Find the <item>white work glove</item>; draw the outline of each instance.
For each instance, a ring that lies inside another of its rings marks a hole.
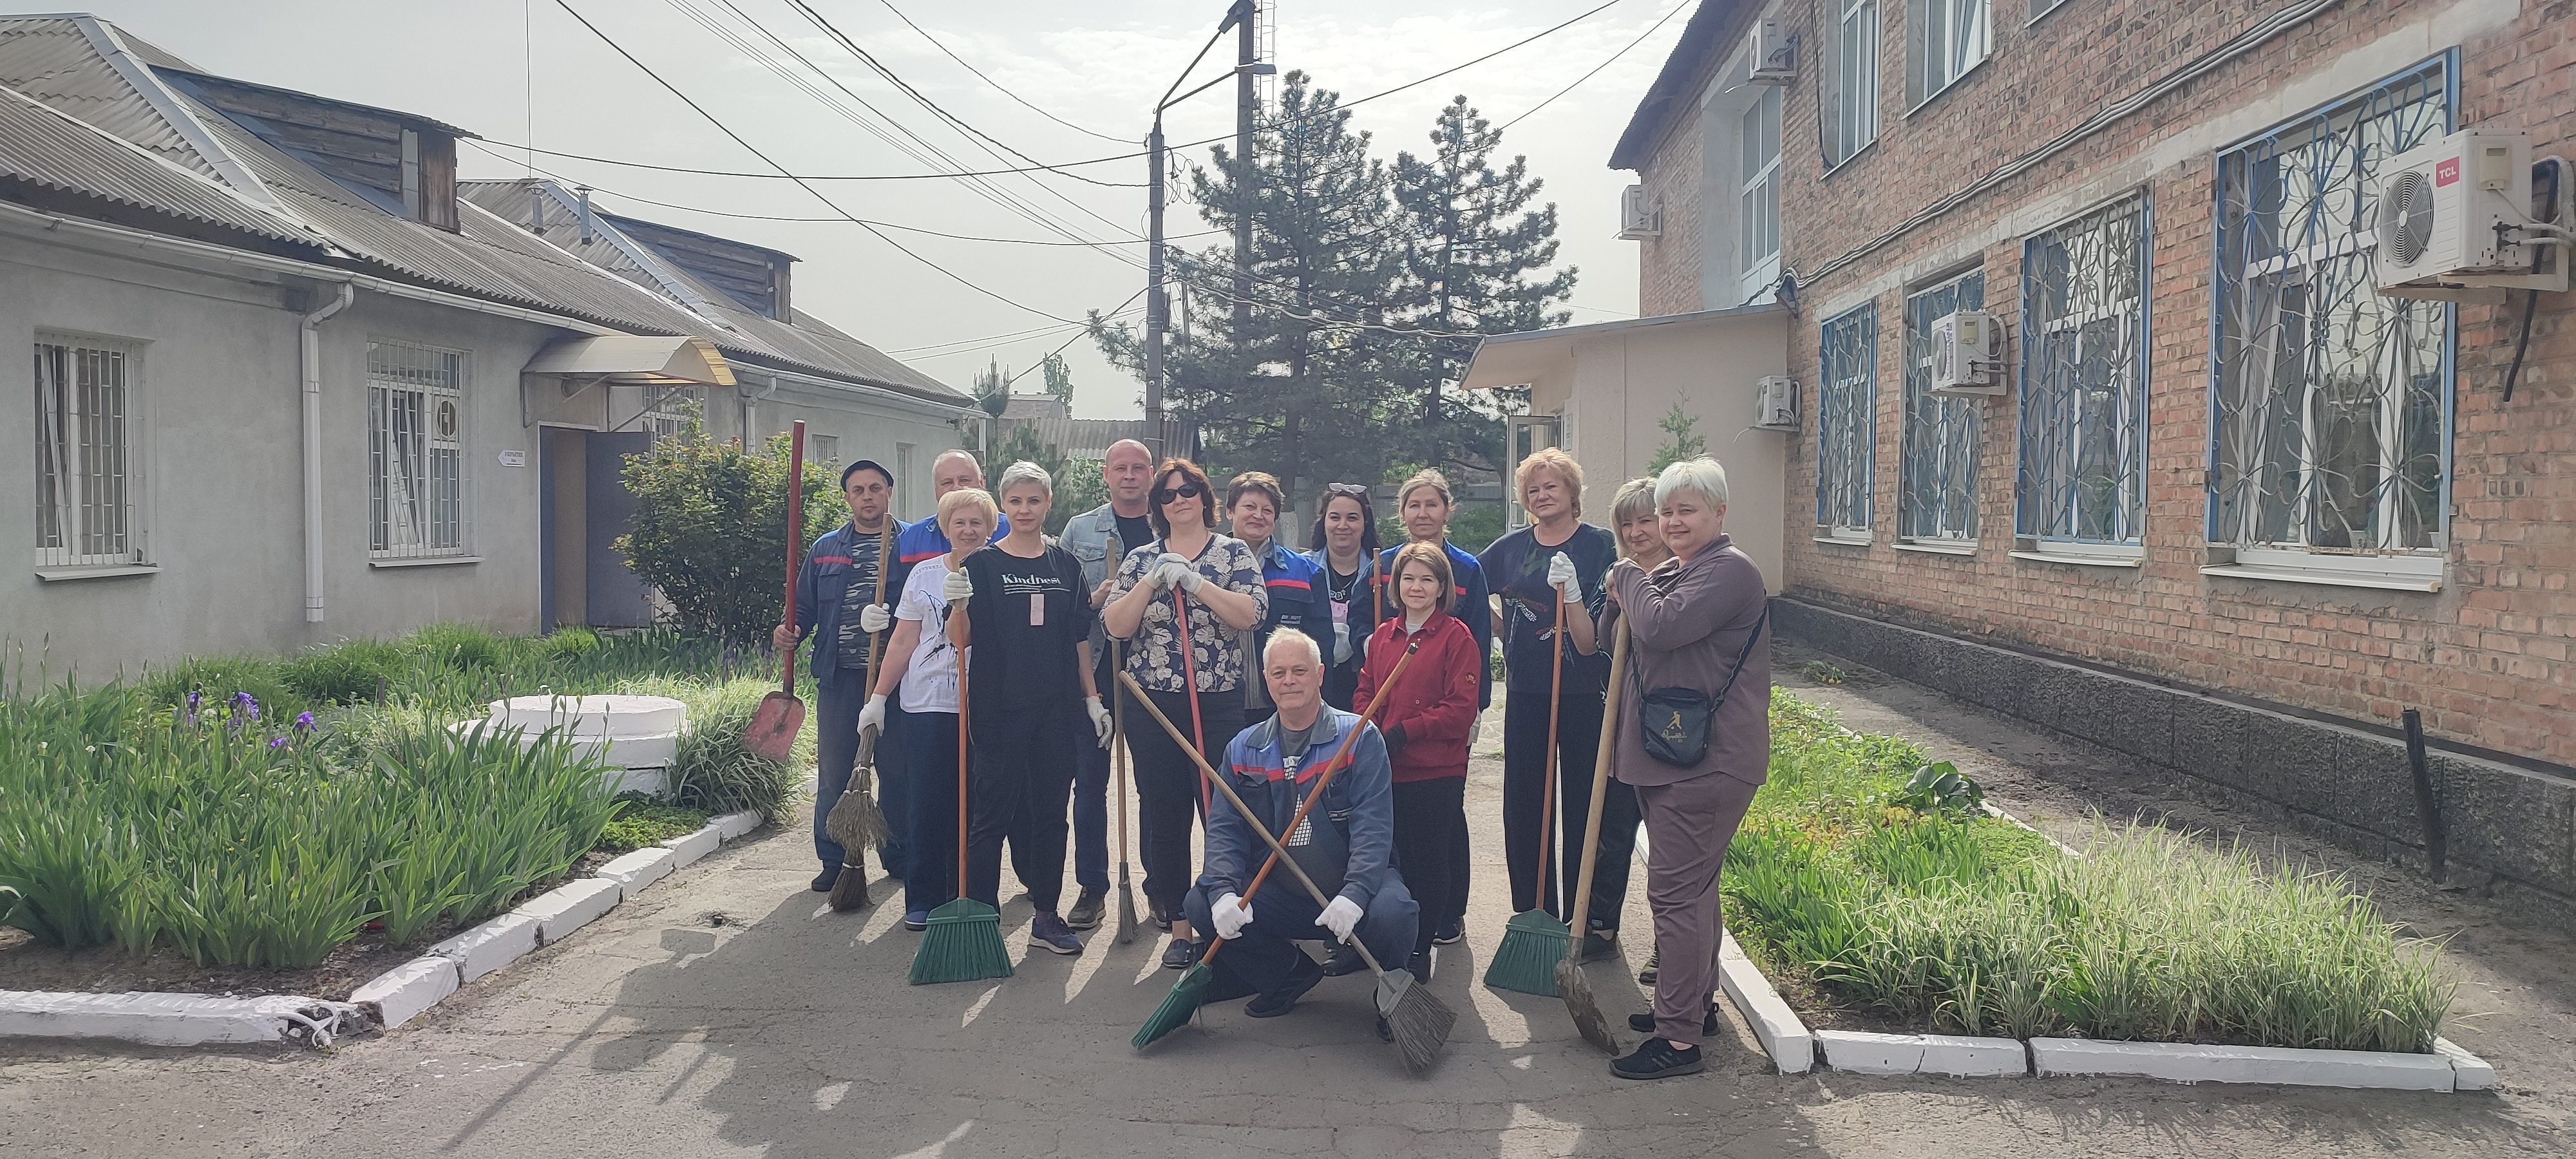
[[[953,605],[962,605],[970,599],[972,592],[972,581],[961,569],[949,572],[942,580],[941,594],[944,601]]]
[[[1314,924],[1330,929],[1337,942],[1347,943],[1363,914],[1361,907],[1345,896],[1338,896],[1322,911]]]
[[[1113,724],[1110,711],[1099,696],[1087,697],[1085,703],[1099,746],[1106,748],[1110,743],[1113,730]]]
[[[1561,552],[1551,557],[1547,573],[1547,584],[1560,590],[1562,602],[1571,603],[1581,600],[1579,579],[1576,567],[1568,555]]]
[[[882,730],[886,710],[887,696],[881,693],[871,695],[858,717],[857,732],[863,739]]]
[[[1176,553],[1167,552],[1160,557],[1157,567],[1161,577],[1160,586],[1169,587],[1177,585],[1185,591],[1194,594],[1204,580],[1189,559]]]
[[[862,607],[858,616],[858,624],[862,631],[871,634],[887,630],[893,621],[890,606],[882,604],[870,604]]]
[[[1158,561],[1145,567],[1136,582],[1150,593],[1157,593],[1169,585],[1171,579],[1162,563]]]
[[[1349,625],[1345,622],[1336,622],[1334,626],[1334,646],[1333,665],[1337,667],[1348,662],[1352,654]]]
[[[1211,909],[1211,920],[1220,939],[1234,940],[1254,920],[1247,905],[1241,904],[1236,893],[1229,891],[1217,900]]]

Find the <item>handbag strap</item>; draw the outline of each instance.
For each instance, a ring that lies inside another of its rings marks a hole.
[[[1723,705],[1749,659],[1750,650],[1759,639],[1767,622],[1768,608],[1766,598],[1763,609],[1746,642],[1740,651],[1729,679],[1717,694],[1711,708],[1712,715]]]

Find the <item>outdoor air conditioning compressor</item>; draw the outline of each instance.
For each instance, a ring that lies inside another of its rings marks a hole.
[[[2380,294],[2394,297],[2495,300],[2502,289],[2519,288],[2551,292],[2567,289],[2567,175],[2562,164],[2556,174],[2560,188],[2550,205],[2534,205],[2531,145],[2525,134],[2468,130],[2399,154],[2383,168],[2376,224],[2376,281]]]
[[[1944,396],[1989,396],[2005,394],[2001,326],[1992,315],[1981,311],[1957,311],[1932,322],[1929,334],[1933,394]]]
[[[1755,385],[1756,407],[1753,426],[1759,429],[1785,431],[1798,430],[1796,385],[1793,379],[1781,376],[1767,376],[1758,379]]]

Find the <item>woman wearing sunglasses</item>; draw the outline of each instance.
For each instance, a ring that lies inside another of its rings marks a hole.
[[[1101,612],[1106,633],[1129,642],[1125,668],[1168,721],[1197,730],[1196,746],[1213,767],[1245,725],[1246,658],[1241,635],[1266,616],[1267,594],[1261,564],[1244,542],[1213,530],[1217,499],[1199,466],[1178,458],[1164,461],[1149,495],[1148,519],[1158,539],[1128,552],[1119,570],[1116,593]],[[1168,968],[1185,969],[1194,961],[1191,932],[1182,907],[1193,880],[1190,825],[1204,807],[1197,765],[1157,727],[1128,729],[1127,738],[1136,773],[1145,891],[1156,925],[1173,934],[1161,960]]]
[[[1328,663],[1323,699],[1334,708],[1355,712],[1354,698],[1368,643],[1378,621],[1375,601],[1369,597],[1380,545],[1369,488],[1359,484],[1329,483],[1318,505],[1318,516],[1309,542],[1318,545],[1306,556],[1319,569],[1332,626],[1331,634],[1313,633],[1326,646]]]

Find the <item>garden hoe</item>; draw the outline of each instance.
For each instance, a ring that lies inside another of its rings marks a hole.
[[[826,818],[827,835],[844,849],[844,863],[827,901],[834,912],[850,912],[870,905],[864,862],[864,851],[871,846],[881,846],[890,837],[890,828],[875,799],[873,749],[878,737],[861,737],[862,746],[852,778]],[[890,517],[880,534],[874,604],[884,604],[887,575],[893,560],[892,537],[893,522]],[[877,675],[884,635],[871,634],[866,674],[872,682]]]
[[[960,659],[957,815],[957,897],[933,909],[927,916],[926,929],[908,980],[914,985],[1010,977],[1014,971],[999,931],[997,908],[968,897],[968,797],[967,768],[969,752],[968,703],[962,653]]]
[[[1398,1045],[1401,1059],[1409,1072],[1420,1074],[1436,1064],[1458,1015],[1421,985],[1407,969],[1387,970],[1356,934],[1346,943],[1356,950],[1377,978],[1375,1001],[1383,1035]],[[1272,850],[1269,863],[1284,865],[1313,898],[1320,909],[1332,903],[1273,834],[1245,804],[1227,780],[1217,774],[1194,752],[1203,774]],[[1176,727],[1148,706],[1177,744],[1182,740]],[[1322,779],[1327,779],[1340,768],[1339,756]]]
[[[1116,790],[1110,806],[1117,811],[1120,848],[1115,942],[1122,945],[1132,943],[1140,925],[1138,909],[1130,876],[1127,773],[1123,726],[1125,698],[1115,686],[1102,690],[1111,698],[1113,709],[1113,729],[1111,748],[1117,775]],[[1123,650],[1119,641],[1111,640],[1112,672],[1123,674]]]
[[[1615,748],[1620,709],[1620,681],[1627,677],[1625,664],[1629,645],[1627,622],[1623,615],[1618,622],[1612,657],[1612,671],[1605,706],[1571,928],[1581,930],[1587,919],[1598,851],[1602,811]],[[1581,968],[1582,946],[1580,938],[1570,938],[1563,958],[1555,965],[1557,989],[1583,1038],[1614,1055],[1620,1049]]]
[[[1545,996],[1557,996],[1554,965],[1565,952],[1570,928],[1548,911],[1549,871],[1556,849],[1553,808],[1556,802],[1558,763],[1557,738],[1562,685],[1566,606],[1561,590],[1549,588],[1557,596],[1547,745],[1544,751],[1541,814],[1537,831],[1538,853],[1533,908],[1513,916],[1485,974],[1484,983],[1489,987]]]
[[[796,672],[796,649],[784,649],[782,689],[764,695],[742,737],[744,748],[762,759],[783,765],[789,761],[795,739],[805,719],[805,707],[795,694]],[[796,624],[796,592],[803,551],[801,512],[804,423],[797,419],[792,428],[787,524],[785,600],[782,624]]]

